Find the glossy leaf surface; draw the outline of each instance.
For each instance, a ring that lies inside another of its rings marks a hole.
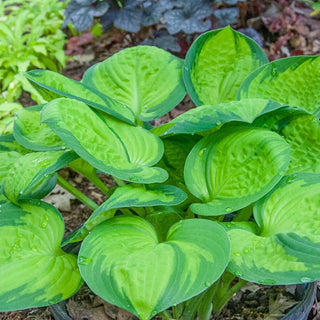
[[[299,56],[280,59],[267,64],[261,67],[257,70],[251,73],[245,80],[239,89],[238,96],[239,99],[248,98],[261,98],[270,99],[293,106],[303,108],[312,113],[319,113],[320,97],[320,86],[318,80],[320,73],[320,57],[312,56]]]
[[[67,148],[64,142],[45,124],[40,122],[41,115],[40,112],[43,106],[42,104],[38,106],[26,108],[21,110],[15,114],[14,130],[14,134],[15,138],[20,144],[29,149],[37,151],[63,150]]]
[[[203,105],[212,105],[235,100],[238,89],[245,78],[255,69],[268,62],[267,56],[258,44],[246,36],[240,33],[235,31],[228,26],[222,29],[210,31],[197,38],[190,48],[186,56],[183,75],[186,87],[189,94],[194,103],[198,106]]]
[[[25,76],[38,91],[49,101],[56,98],[65,97],[75,99],[83,102],[97,109],[107,113],[113,116],[129,123],[135,123],[134,115],[128,107],[109,97],[100,92],[97,92],[84,84],[68,78],[60,74],[46,70],[33,70],[24,74]]]
[[[163,145],[160,139],[148,131],[140,127],[135,127],[110,117],[101,117],[85,104],[81,102],[70,99],[61,98],[50,102],[44,108],[42,114],[42,120],[71,148],[82,158],[101,171],[115,176],[121,179],[142,183],[162,182],[167,179],[167,173],[161,168],[151,167],[162,157],[163,151]]]
[[[58,170],[66,165],[77,157],[76,153],[60,151],[51,152],[39,152],[29,153],[23,156],[17,158],[7,171],[3,180],[4,186],[4,191],[7,197],[11,202],[16,203],[23,199],[36,198],[40,199],[48,193],[54,188],[56,180],[52,175]]]
[[[77,265],[76,256],[66,253],[60,249],[60,244],[64,231],[64,224],[60,213],[52,206],[44,202],[35,201],[22,203],[20,207],[10,203],[2,205],[0,211],[0,312],[50,305],[67,298],[76,292],[82,283],[81,277]]]
[[[144,121],[149,121],[161,116],[169,111],[180,102],[186,93],[182,78],[182,71],[183,61],[167,52],[161,49],[150,46],[136,46],[136,47],[124,49],[106,60],[93,66],[85,72],[82,82],[86,85],[91,86],[95,89],[116,100],[130,107],[137,119]]]
[[[207,136],[195,145],[188,157],[185,166],[185,179],[186,185],[191,193],[200,199],[204,203],[197,203],[190,205],[193,212],[203,215],[220,215],[232,212],[246,206],[262,197],[281,179],[287,169],[290,159],[290,150],[288,144],[276,133],[259,128],[255,128],[242,125],[231,125]]]
[[[186,194],[177,187],[169,185],[155,185],[142,187],[134,187],[131,185],[127,185],[117,188],[113,194],[101,205],[96,209],[82,227],[73,233],[64,243],[64,245],[68,243],[80,241],[96,226],[100,223],[113,217],[116,209],[136,207],[168,206],[172,206],[182,203],[186,198]]]
[[[283,105],[270,100],[260,99],[246,99],[239,101],[234,101],[213,105],[204,105],[190,110],[180,115],[176,118],[167,123],[150,130],[157,135],[163,135],[187,133],[196,133],[212,129],[220,125],[228,122],[235,121],[251,123],[258,117],[283,107]]]
[[[116,217],[97,226],[84,241],[79,253],[79,265],[80,271],[85,280],[93,291],[107,301],[133,313],[143,320],[148,319],[168,307],[181,302],[198,294],[206,289],[222,274],[229,259],[229,241],[223,228],[214,222],[197,219],[183,220],[173,225],[169,231],[164,242],[159,243],[156,232],[150,223],[140,217]]]
[[[228,267],[229,271],[246,280],[266,284],[292,284],[310,282],[320,279],[320,237],[318,231],[320,227],[320,176],[316,174],[303,173],[285,176],[277,186],[268,194],[254,205],[254,215],[260,229],[257,233],[235,227],[228,231],[231,241],[232,252],[231,261]]]

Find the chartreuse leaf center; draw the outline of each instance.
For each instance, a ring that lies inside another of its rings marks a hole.
[[[290,159],[290,152],[288,144],[277,134],[263,129],[250,127],[242,125],[230,125],[201,139],[194,147],[186,160],[184,176],[188,189],[204,203],[191,204],[191,208],[196,214],[207,215],[222,215],[242,208],[262,197],[279,181],[287,169]]]
[[[293,176],[285,176],[273,190],[255,204],[254,209],[254,217],[260,229],[257,234],[243,228],[236,223],[228,231],[231,241],[232,253],[228,270],[240,277],[250,281],[269,284],[288,284],[308,282],[314,281],[320,277],[320,261],[319,257],[320,251],[320,237],[318,232],[320,225],[320,175],[308,173],[298,173]]]
[[[78,290],[82,283],[77,264],[76,256],[66,253],[60,249],[60,244],[64,231],[64,224],[60,213],[52,206],[46,203],[38,201],[22,202],[19,207],[11,203],[7,203],[1,206],[0,213],[0,312],[44,306],[56,303],[71,296]]]
[[[107,301],[133,313],[143,320],[148,319],[171,305],[179,303],[192,297],[203,291],[219,277],[225,268],[229,258],[229,241],[225,232],[216,222],[192,219],[180,221],[171,227],[164,242],[159,243],[156,232],[150,223],[140,217],[115,217],[97,226],[85,239],[80,250],[79,264],[81,273],[87,283],[92,290]]]

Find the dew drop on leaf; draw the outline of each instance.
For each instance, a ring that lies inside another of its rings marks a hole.
[[[41,223],[41,227],[42,229],[46,229],[48,225],[49,217],[46,215],[45,215]]]
[[[241,253],[239,252],[233,252],[233,255],[236,256],[241,256]]]
[[[225,212],[228,213],[234,212],[232,211],[234,210],[230,207],[226,207],[228,208],[225,208]]]
[[[304,283],[313,282],[313,279],[308,277],[303,277],[299,280]]]
[[[242,277],[243,275],[243,273],[239,272],[235,272],[234,274],[238,277]]]
[[[294,175],[289,175],[286,180],[286,183],[289,184],[293,183],[295,181],[296,175],[292,174]]]
[[[82,256],[79,256],[78,260],[78,264],[81,265],[88,265],[90,263],[92,259]]]
[[[206,283],[205,281],[205,286],[208,287],[210,287],[211,283],[212,282],[207,281]]]
[[[223,123],[219,120],[217,121],[216,122],[217,127],[218,126],[222,124]]]

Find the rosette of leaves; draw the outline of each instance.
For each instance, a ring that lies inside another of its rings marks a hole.
[[[217,315],[233,294],[248,281],[264,284],[281,284],[304,283],[320,279],[320,240],[319,236],[320,162],[319,84],[315,70],[319,70],[320,57],[293,57],[269,63],[261,47],[246,36],[229,28],[207,32],[193,43],[184,61],[154,47],[142,46],[126,49],[87,70],[80,83],[46,70],[28,72],[26,76],[32,84],[50,102],[16,112],[13,135],[0,136],[0,303],[0,311],[54,304],[75,293],[84,280],[93,292],[112,304],[124,308],[143,320],[157,316],[163,319],[210,319],[212,311]],[[56,209],[40,200],[55,186],[57,182],[72,193],[92,210],[91,216],[61,242],[64,229],[62,217]],[[107,199],[99,206],[60,177],[56,170],[69,166],[87,177],[105,193]],[[164,125],[154,128],[148,123],[172,109],[185,95],[184,85],[197,106]],[[97,176],[97,171],[112,175],[118,185],[109,190]],[[65,251],[66,245],[79,241],[80,249],[77,257]]]

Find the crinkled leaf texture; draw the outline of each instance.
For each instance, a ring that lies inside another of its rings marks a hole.
[[[223,215],[245,207],[262,197],[276,185],[285,173],[290,160],[290,147],[278,134],[264,129],[251,127],[242,125],[231,125],[224,127],[200,140],[191,151],[186,161],[184,174],[186,185],[191,193],[200,199],[204,203],[195,203],[191,205],[192,212],[202,215]]]
[[[183,60],[182,60],[163,50],[155,47],[147,46],[136,46],[136,47],[124,49],[106,60],[93,66],[86,71],[83,77],[82,83],[93,88],[122,103],[129,106],[137,119],[144,121],[149,121],[161,116],[169,111],[174,107],[182,100],[186,93],[182,78],[182,72]]]
[[[96,209],[82,227],[73,233],[64,241],[63,246],[68,243],[80,241],[84,239],[92,229],[100,223],[113,217],[116,209],[124,208],[139,207],[164,206],[173,206],[179,204],[185,200],[187,196],[182,190],[174,186],[168,185],[152,185],[143,187],[141,186],[135,187],[131,185],[127,185],[117,188],[113,194],[101,205]]]
[[[239,99],[246,98],[252,98],[256,97],[270,99],[293,106],[303,108],[311,113],[320,114],[320,87],[318,79],[320,75],[320,56],[299,56],[280,59],[269,63],[252,72],[245,80],[239,89],[238,96]]]
[[[206,105],[191,109],[172,120],[170,122],[154,128],[150,131],[158,135],[164,135],[188,133],[191,134],[209,130],[228,122],[235,121],[251,123],[258,117],[283,107],[284,105],[270,100],[260,99],[243,99],[243,100],[217,104],[218,105]]]
[[[71,148],[82,158],[88,162],[94,167],[104,172],[125,180],[142,183],[153,183],[166,181],[168,174],[163,169],[151,166],[158,162],[162,156],[163,152],[163,145],[161,141],[158,137],[146,130],[140,127],[135,127],[110,117],[104,116],[100,116],[84,103],[76,100],[61,98],[52,101],[45,106],[42,111],[42,120]]]
[[[83,102],[94,108],[102,111],[128,123],[134,124],[135,120],[134,115],[128,107],[109,97],[100,92],[96,91],[90,87],[90,82],[87,86],[84,84],[68,78],[60,74],[46,70],[33,70],[24,74],[25,76],[41,95],[48,101],[56,98],[65,97],[75,99]]]
[[[27,201],[17,206],[11,203],[3,204],[0,209],[0,311],[2,312],[49,305],[54,304],[74,294],[83,283],[78,269],[76,256],[66,253],[60,249],[60,243],[64,233],[64,224],[60,213],[52,206],[46,203],[38,201]]]
[[[97,226],[84,241],[80,249],[78,261],[81,274],[91,289],[105,300],[131,312],[143,320],[149,319],[159,312],[171,306],[186,300],[202,292],[221,276],[229,260],[229,241],[226,233],[221,226],[214,222],[200,219],[189,219],[180,221],[171,227],[164,242],[159,243],[156,232],[150,223],[139,217],[122,217],[111,219]]]
[[[41,117],[40,113],[43,105],[40,105],[32,107],[26,108],[20,111],[15,114],[14,131],[14,136],[17,141],[22,145],[27,148],[31,150],[38,151],[48,151],[63,150],[67,148],[66,144],[45,124],[40,122]]]
[[[320,238],[319,234],[320,222],[320,175],[309,173],[300,173],[293,175],[285,176],[273,190],[255,204],[254,209],[254,215],[259,227],[258,233],[243,228],[235,223],[228,231],[231,241],[232,253],[228,270],[243,279],[264,284],[293,284],[316,281],[320,279]]]
[[[35,198],[40,199],[49,193],[54,187],[56,183],[56,177],[55,172],[63,167],[78,157],[73,151],[49,151],[45,152],[34,152],[23,155],[17,156],[15,152],[11,152],[7,153],[8,159],[11,163],[10,169],[3,173],[3,183],[4,193],[11,202],[16,203],[23,199],[30,199]]]
[[[210,31],[197,38],[188,51],[185,59],[183,76],[187,90],[192,100],[197,106],[204,105],[214,105],[219,103],[232,101],[236,99],[237,92],[244,79],[255,69],[268,62],[267,56],[259,45],[251,39],[244,35],[228,27],[221,29]],[[263,98],[261,95],[256,98]]]
[[[284,123],[279,133],[287,142],[290,146],[291,150],[291,160],[286,174],[293,174],[299,172],[307,172],[320,173],[320,122],[316,116],[307,114],[291,117],[284,126]]]

